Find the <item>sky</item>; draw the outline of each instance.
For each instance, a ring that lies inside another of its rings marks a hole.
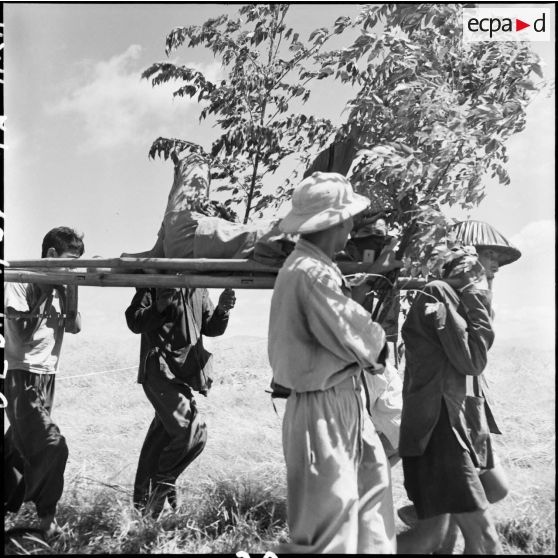
[[[172,87],[154,88],[139,76],[152,62],[165,60],[164,39],[175,26],[203,23],[207,18],[236,11],[236,6],[224,4],[83,4],[4,4],[5,112],[6,116],[4,188],[5,228],[5,259],[39,258],[41,239],[50,228],[64,224],[85,232],[86,256],[114,257],[153,246],[172,180],[172,163],[146,157],[152,141],[160,136],[185,138],[209,147],[217,131],[198,122],[199,109],[194,101],[172,99]],[[450,216],[487,220],[524,253],[518,263],[502,268],[495,283],[497,341],[549,348],[554,347],[555,233],[554,193],[555,99],[539,95],[529,108],[526,129],[508,142],[510,186],[487,182],[487,196],[479,208],[466,215],[454,210]],[[132,288],[80,288],[80,306],[91,335],[101,330],[118,335],[124,331],[122,312],[133,295]],[[266,336],[270,291],[239,291],[236,311],[232,316],[227,336],[243,335]],[[338,16],[356,14],[356,5],[309,4],[291,6],[291,22],[303,37],[319,26],[331,24]],[[330,82],[312,97],[315,108],[340,122],[347,94]],[[194,66],[215,79],[220,75],[221,66],[205,49],[181,49],[171,57],[174,61]],[[547,79],[554,78],[554,42],[532,44],[542,58]]]

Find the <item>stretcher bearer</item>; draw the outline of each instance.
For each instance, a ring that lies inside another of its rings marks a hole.
[[[138,510],[156,517],[160,514],[166,501],[176,509],[176,491],[175,486],[177,478],[202,451],[208,438],[206,426],[196,407],[193,390],[206,395],[211,385],[211,354],[203,348],[202,335],[218,336],[224,333],[228,324],[229,313],[235,304],[235,292],[231,289],[224,289],[215,308],[211,302],[207,289],[144,289],[138,289],[126,313],[127,326],[135,333],[141,334],[140,364],[138,379],[155,411],[155,416],[150,426],[141,450],[134,486],[133,503]]]
[[[492,434],[501,434],[490,407],[487,384],[483,375],[487,362],[487,355],[494,339],[491,303],[492,293],[488,290],[487,273],[473,245],[452,249],[446,259],[442,279],[429,282],[413,302],[402,329],[406,352],[400,444],[406,490],[416,509],[418,520],[416,527],[401,534],[398,540],[401,553],[430,553],[451,544],[446,538],[449,524],[458,524],[465,541],[464,554],[499,554],[501,549],[494,523],[489,510],[489,504],[504,497],[507,491],[504,473],[498,463],[493,449]]]
[[[51,417],[55,385],[55,374],[58,366],[64,331],[77,334],[81,329],[79,313],[67,315],[68,309],[67,301],[68,289],[60,285],[52,285],[17,283],[5,283],[4,301],[7,317],[5,321],[6,335],[6,355],[8,369],[4,384],[4,393],[8,403],[6,411],[10,426],[4,437],[4,511],[17,512],[24,501],[34,501],[41,528],[48,538],[57,533],[58,527],[55,520],[56,506],[62,494],[64,483],[64,474],[68,451],[65,439]],[[44,238],[42,246],[42,258],[78,258],[83,254],[84,248],[82,237],[69,227],[59,227],[50,231]]]
[[[493,280],[500,267],[514,262],[521,257],[521,252],[490,224],[481,221],[469,220],[458,223],[454,228],[456,239],[464,245],[473,245],[478,255],[478,261],[482,266],[491,298]],[[437,516],[419,521],[415,506],[405,506],[397,511],[401,519],[412,528],[400,536],[398,548],[403,552],[446,554],[453,553],[458,534],[457,522],[453,516],[448,519]],[[488,503],[492,504],[503,499],[508,494],[508,481],[504,470],[492,446],[491,448],[492,460],[492,467],[480,469],[479,479]],[[435,361],[429,357],[428,368],[432,372]],[[483,373],[482,378],[484,390],[483,396],[486,397],[487,387]],[[494,320],[494,311],[490,304],[490,318]],[[444,485],[444,494],[449,496],[450,492]],[[475,540],[480,541],[481,537],[472,536]],[[461,504],[466,501],[460,497]],[[477,547],[476,552],[481,552]]]
[[[287,471],[287,494],[288,522],[291,542],[276,550],[287,553],[395,553],[395,533],[392,496],[386,455],[365,407],[361,375],[383,373],[387,349],[384,331],[360,304],[369,288],[364,284],[351,290],[331,258],[344,247],[353,225],[353,216],[364,210],[369,202],[365,197],[355,194],[349,181],[340,174],[315,172],[300,183],[293,193],[292,209],[279,226],[284,232],[301,234],[300,238],[278,275],[271,302],[268,349],[274,382],[290,389],[283,421],[283,448]]]

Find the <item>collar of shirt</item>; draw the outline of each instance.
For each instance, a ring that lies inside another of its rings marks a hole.
[[[329,268],[334,276],[339,281],[339,285],[346,295],[350,296],[351,289],[345,278],[342,274],[337,264],[318,247],[312,243],[300,237],[295,247],[295,251],[301,253],[305,256],[311,257],[319,261]]]

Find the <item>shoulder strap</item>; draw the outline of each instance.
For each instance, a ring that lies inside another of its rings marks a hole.
[[[196,323],[194,310],[190,304],[189,300],[184,296],[184,291],[181,287],[180,292],[184,307],[185,311],[188,330],[191,344],[194,344],[192,340],[194,339],[198,340],[201,335],[200,329]]]
[[[163,348],[162,344],[166,341],[170,334],[170,330],[167,332],[163,332],[162,336],[161,334],[162,339],[160,345],[159,343],[155,346],[160,350],[164,349]],[[150,292],[151,296],[151,304],[152,306],[157,303],[156,302],[156,289],[154,288],[149,288],[148,291]]]
[[[193,352],[198,368],[202,369],[203,367],[198,350],[198,346],[201,336],[201,331],[196,322],[195,318],[194,311],[186,297],[185,298],[183,289],[180,289],[181,296],[184,304],[186,321],[190,338],[191,352]]]
[[[483,392],[481,384],[480,386],[479,376],[467,375],[466,378],[466,391],[467,395],[473,395],[476,397],[483,397]]]
[[[46,317],[49,310],[52,305],[53,297],[53,291],[51,291],[49,295],[46,296],[43,312],[39,312],[41,304],[43,303],[42,294],[39,298],[38,301],[30,313],[32,315],[36,312],[38,312],[38,317],[37,322],[31,333],[31,337],[36,333],[43,321]]]

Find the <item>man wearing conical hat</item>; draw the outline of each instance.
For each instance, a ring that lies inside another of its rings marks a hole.
[[[489,287],[491,289],[494,275],[501,266],[512,263],[521,257],[521,252],[515,247],[500,233],[493,227],[487,223],[481,221],[469,220],[457,224],[455,228],[456,235],[456,239],[461,241],[465,245],[472,245],[476,248],[480,262],[485,269]]]
[[[402,430],[402,454],[413,457],[404,457],[405,485],[416,505],[403,507],[398,512],[403,521],[414,528],[398,536],[398,549],[402,552],[451,554],[456,540],[458,523],[465,539],[465,553],[491,553],[499,549],[499,543],[488,510],[489,505],[503,499],[508,491],[507,479],[492,447],[488,444],[485,455],[472,469],[467,459],[479,460],[478,447],[468,451],[460,450],[451,458],[453,436],[444,437],[440,434],[445,414],[433,412],[439,390],[432,378],[444,378],[442,392],[448,401],[460,393],[466,408],[469,394],[475,394],[469,401],[485,400],[486,422],[491,433],[500,433],[489,410],[487,389],[482,370],[493,336],[491,298],[492,280],[499,267],[517,260],[522,254],[489,224],[478,221],[466,221],[455,225],[456,239],[466,247],[458,250],[443,279],[449,285],[443,293],[458,293],[456,310],[467,322],[467,330],[461,330],[457,319],[454,324],[447,318],[438,324],[435,336],[429,329],[428,320],[443,308],[430,297],[434,285],[444,286],[443,282],[431,282],[424,290],[426,297],[419,297],[415,302],[402,329],[407,351],[406,392]],[[473,277],[463,272],[464,284],[456,284],[459,268],[454,265],[460,258],[476,261],[480,275]],[[420,425],[428,417],[439,417],[425,447],[418,448]],[[444,337],[446,330],[454,332],[455,339],[465,340],[469,352],[460,355]],[[439,343],[450,364],[446,363],[440,376],[435,357],[436,348]],[[451,298],[441,292],[435,295],[442,300],[448,317],[452,309]],[[455,410],[450,412],[454,434],[458,429],[459,421]],[[445,478],[438,493],[434,488],[436,478]],[[474,312],[471,304],[475,296],[482,302]],[[474,360],[479,364],[468,363],[467,355],[478,353]],[[419,377],[422,369],[428,374],[429,382]],[[450,390],[452,379],[460,378],[462,386],[453,381],[454,388]],[[428,391],[435,397],[428,402],[425,395]],[[409,419],[411,408],[415,410],[416,417]],[[465,413],[467,422],[472,420],[470,411]],[[462,375],[452,372],[463,367]],[[476,430],[471,426],[466,437]],[[446,476],[443,467],[452,472]],[[430,352],[422,352],[428,344]],[[468,480],[462,475],[467,470]],[[484,432],[487,441],[491,436]]]
[[[345,246],[354,217],[368,206],[370,200],[353,192],[350,182],[341,174],[316,172],[300,183],[293,193],[291,210],[279,225],[283,232],[301,234],[297,244],[279,272],[272,297],[269,326],[268,351],[274,382],[290,389],[283,420],[283,448],[287,471],[287,516],[291,541],[277,550],[286,553],[393,553],[395,549],[395,527],[388,463],[380,440],[366,411],[363,395],[361,374],[383,374],[387,350],[385,333],[360,303],[369,289],[365,283],[351,290],[331,258]]]

